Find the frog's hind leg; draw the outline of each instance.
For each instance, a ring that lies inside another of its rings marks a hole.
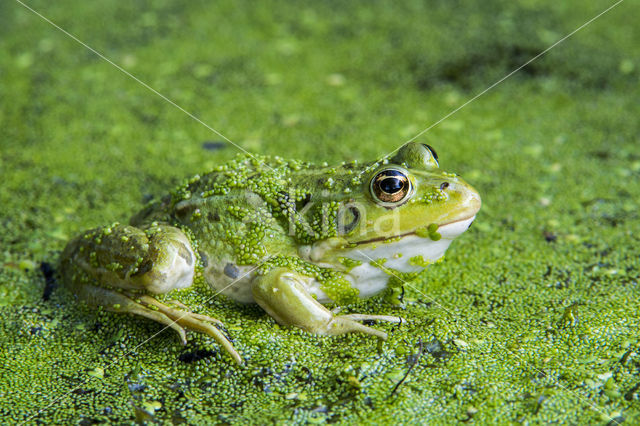
[[[393,322],[401,322],[401,318],[388,316],[354,314],[350,315],[335,315],[312,297],[306,289],[306,277],[282,268],[276,268],[258,279],[252,290],[254,298],[261,307],[281,325],[295,326],[312,333],[328,335],[338,335],[353,332],[359,332],[375,336],[385,341],[388,335],[384,332],[361,324],[357,321],[370,320],[381,320]]]
[[[153,294],[164,294],[176,289],[186,288],[192,285],[195,271],[196,257],[190,242],[182,230],[168,225],[156,224],[143,229],[117,223],[110,226],[93,229],[72,240],[65,249],[61,266],[63,278],[77,295],[91,304],[101,306],[110,311],[129,313],[149,318],[173,329],[179,334],[182,343],[186,343],[186,329],[204,333],[214,338],[239,365],[243,362],[231,343],[222,332],[210,323],[221,323],[214,318],[192,312],[182,304],[172,304],[184,309],[176,309],[154,299]]]

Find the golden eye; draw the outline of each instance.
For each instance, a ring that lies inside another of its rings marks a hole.
[[[371,193],[375,200],[384,206],[396,206],[401,204],[408,199],[411,194],[412,186],[407,174],[400,170],[396,169],[387,169],[376,174],[370,183]]]

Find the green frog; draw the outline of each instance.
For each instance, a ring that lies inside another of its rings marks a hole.
[[[256,303],[280,325],[298,327],[310,333],[330,335],[358,332],[386,339],[386,332],[362,323],[369,320],[399,322],[401,318],[385,315],[339,314],[325,306],[343,306],[379,293],[392,284],[398,285],[407,274],[416,273],[442,257],[451,242],[471,225],[481,205],[477,191],[455,174],[440,170],[436,150],[425,144],[407,143],[394,155],[364,163],[353,161],[334,166],[250,155],[241,156],[205,174],[192,177],[161,199],[151,202],[132,218],[129,225],[116,223],[87,231],[69,241],[61,257],[61,273],[64,284],[81,300],[110,311],[132,314],[151,319],[175,330],[184,344],[187,340],[186,329],[210,335],[240,365],[243,359],[219,327],[221,321],[193,310],[179,300],[194,291],[209,298],[222,294],[242,303]]]

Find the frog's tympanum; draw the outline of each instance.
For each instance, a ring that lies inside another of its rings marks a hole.
[[[239,364],[242,359],[224,333],[217,326],[218,320],[194,311],[202,307],[185,305],[178,300],[183,292],[202,292],[212,297],[221,293],[239,302],[256,303],[281,325],[298,327],[308,332],[329,335],[358,332],[386,339],[386,332],[361,324],[367,320],[400,322],[396,316],[353,314],[340,315],[323,305],[344,305],[379,293],[387,287],[401,287],[403,279],[442,257],[452,240],[469,227],[481,205],[479,194],[460,178],[440,169],[435,151],[427,145],[408,142],[393,156],[362,164],[355,161],[332,167],[274,158],[243,156],[206,174],[194,176],[162,199],[151,203],[131,219],[130,225],[114,224],[89,230],[70,241],[60,259],[63,281],[82,300],[111,311],[139,315],[173,328],[185,343],[187,329],[211,335]]]

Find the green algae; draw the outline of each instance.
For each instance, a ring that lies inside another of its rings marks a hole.
[[[436,148],[443,168],[459,173],[480,191],[484,205],[473,227],[452,245],[445,259],[406,285],[401,309],[378,298],[345,308],[342,312],[400,315],[408,322],[399,326],[375,324],[391,334],[384,344],[366,336],[321,337],[278,326],[256,307],[238,305],[221,297],[195,296],[189,305],[221,320],[247,364],[236,368],[211,340],[193,333],[184,348],[172,333],[151,322],[84,307],[42,275],[40,261],[54,266],[66,240],[81,230],[126,219],[151,197],[161,195],[195,173],[210,170],[236,155],[235,147],[210,152],[203,143],[217,136],[97,58],[16,3],[0,5],[1,125],[0,251],[0,413],[4,420],[49,423],[154,421],[192,424],[289,422],[392,423],[404,422],[549,423],[638,423],[640,418],[638,259],[640,255],[638,124],[638,5],[627,1],[420,138]],[[390,151],[611,4],[603,2],[461,2],[457,3],[371,2],[309,4],[216,2],[49,3],[37,1],[28,3],[251,152],[332,163],[373,158]],[[424,351],[402,385],[392,394],[422,347]]]
[[[422,228],[418,228],[416,231],[416,235],[423,238],[428,238],[433,241],[437,241],[441,239],[441,234],[437,232],[438,228],[437,224],[432,223],[427,226]]]
[[[355,260],[350,258],[344,257],[338,257],[338,262],[344,266],[346,271],[349,271],[355,267],[359,266],[363,263],[359,260]]]

